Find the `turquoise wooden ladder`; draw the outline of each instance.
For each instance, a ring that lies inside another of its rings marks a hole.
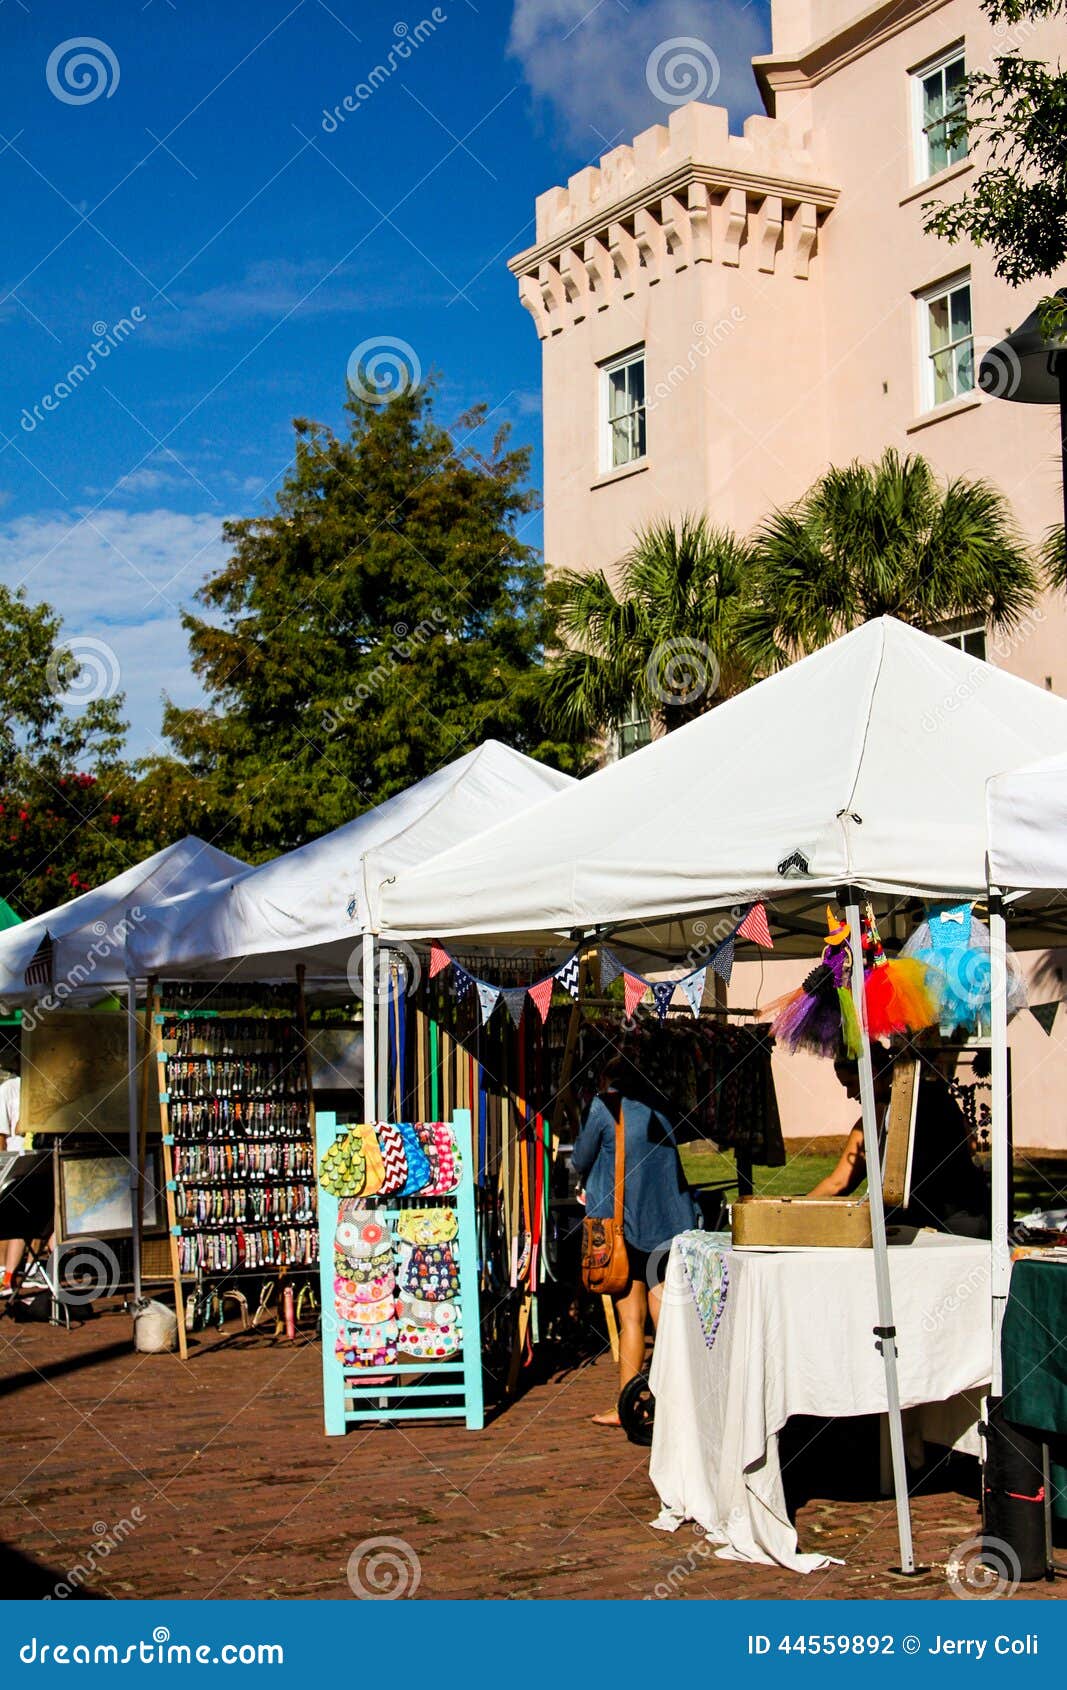
[[[456,1212],[463,1342],[459,1354],[446,1360],[401,1360],[381,1367],[365,1368],[346,1366],[335,1350],[339,1326],[334,1301],[334,1246],[339,1201],[319,1188],[318,1195],[324,1413],[326,1435],[344,1435],[350,1426],[374,1420],[463,1419],[468,1429],[478,1430],[485,1426],[480,1331],[479,1279],[470,1110],[457,1110],[451,1122],[461,1153],[458,1191],[445,1197],[366,1200],[382,1220],[393,1227],[405,1208],[452,1207]],[[316,1152],[318,1165],[338,1134],[335,1112],[316,1112]],[[377,1382],[361,1385],[360,1374]]]

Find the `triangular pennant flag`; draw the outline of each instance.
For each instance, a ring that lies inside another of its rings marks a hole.
[[[1047,1036],[1051,1036],[1059,1005],[1058,1001],[1030,1006],[1031,1012]]]
[[[542,1022],[546,1020],[551,1000],[554,983],[554,977],[550,976],[529,987],[528,994],[535,1005],[540,1015]]]
[[[707,968],[706,966],[683,978],[680,983],[694,1017],[699,1016],[705,988]]]
[[[606,947],[601,947],[600,956],[600,983],[602,992],[623,972],[623,966],[613,951]]]
[[[655,982],[652,986],[653,1001],[660,1020],[665,1018],[676,987],[677,982],[673,981]]]
[[[773,942],[770,932],[766,908],[761,901],[751,907],[736,931],[739,935],[765,948],[773,948]]]
[[[439,973],[449,966],[451,960],[447,952],[439,942],[433,941],[431,945],[429,976],[432,980]]]
[[[464,996],[474,983],[474,977],[458,963],[453,963],[453,969],[451,987],[453,998],[457,1001]]]
[[[623,971],[625,996],[625,1012],[627,1016],[631,1016],[646,994],[648,987],[645,981],[627,971]]]
[[[711,954],[709,960],[711,968],[728,984],[730,980],[734,961],[735,942],[733,934]]]
[[[578,1001],[579,991],[579,979],[580,969],[578,952],[575,952],[556,972],[555,977],[574,1000]]]
[[[482,1025],[487,1023],[496,1007],[501,995],[501,989],[487,982],[478,980],[476,985],[481,1011]]]
[[[525,986],[515,988],[503,988],[502,993],[507,1009],[516,1028],[520,1025],[527,995]]]

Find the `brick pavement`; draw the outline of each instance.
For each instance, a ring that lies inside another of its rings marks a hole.
[[[111,1312],[72,1332],[0,1322],[0,1394],[3,1398],[4,1480],[0,1513],[3,1595],[43,1595],[99,1546],[85,1591],[108,1598],[351,1598],[345,1570],[354,1547],[372,1536],[399,1538],[421,1565],[420,1598],[571,1598],[673,1596],[689,1598],[945,1596],[944,1561],[977,1528],[974,1498],[950,1489],[915,1499],[916,1553],[935,1569],[917,1581],[900,1582],[886,1571],[896,1557],[893,1505],[871,1495],[832,1501],[818,1472],[804,1476],[811,1495],[797,1513],[801,1545],[845,1557],[845,1564],[805,1578],[774,1569],[718,1561],[692,1527],[669,1537],[648,1528],[656,1509],[644,1451],[587,1420],[610,1394],[611,1370],[605,1358],[538,1383],[480,1434],[438,1424],[369,1430],[327,1440],[321,1428],[319,1350],[312,1340],[275,1344],[263,1335],[232,1333],[200,1340],[184,1366],[176,1356],[136,1356],[129,1346],[129,1317]],[[1028,1597],[1048,1594],[1044,1584],[1022,1587]],[[105,1556],[100,1545],[122,1540]]]

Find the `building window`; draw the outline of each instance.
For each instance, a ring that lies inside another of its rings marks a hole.
[[[960,122],[965,110],[964,92],[965,64],[963,46],[956,46],[936,61],[913,74],[912,80],[918,180],[923,180],[964,159],[968,153],[968,140]]]
[[[986,630],[984,624],[977,624],[962,627],[956,631],[941,633],[938,637],[945,643],[976,659],[986,661]]]
[[[645,375],[645,355],[642,347],[601,367],[601,468],[605,472],[637,462],[646,456]]]
[[[651,740],[651,724],[648,716],[643,714],[635,700],[631,702],[627,715],[619,725],[616,736],[616,756],[620,759],[648,745]]]
[[[922,348],[922,400],[924,409],[931,409],[971,392],[975,384],[970,278],[962,278],[940,286],[920,297]]]

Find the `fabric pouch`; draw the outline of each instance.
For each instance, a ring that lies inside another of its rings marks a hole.
[[[456,1354],[461,1346],[461,1334],[458,1327],[424,1326],[401,1320],[398,1331],[397,1349],[400,1353],[419,1359],[433,1360],[444,1359]]]
[[[336,1139],[324,1152],[319,1165],[319,1184],[326,1193],[337,1198],[357,1197],[365,1190],[367,1167],[361,1128],[355,1127]]]
[[[359,1134],[366,1163],[366,1176],[362,1193],[368,1197],[377,1195],[381,1190],[385,1174],[385,1168],[374,1125],[367,1123],[363,1123],[351,1130]]]
[[[383,1177],[379,1192],[381,1196],[397,1195],[405,1186],[408,1179],[408,1164],[404,1140],[397,1126],[387,1122],[376,1123],[376,1137],[383,1164]]]
[[[396,1195],[405,1196],[416,1195],[424,1190],[428,1184],[432,1183],[433,1172],[429,1158],[420,1141],[416,1127],[410,1123],[398,1123],[397,1128],[404,1147],[408,1171],[407,1182]]]
[[[446,1243],[456,1238],[458,1228],[456,1214],[451,1208],[407,1209],[397,1217],[396,1235],[402,1242],[423,1245]]]

